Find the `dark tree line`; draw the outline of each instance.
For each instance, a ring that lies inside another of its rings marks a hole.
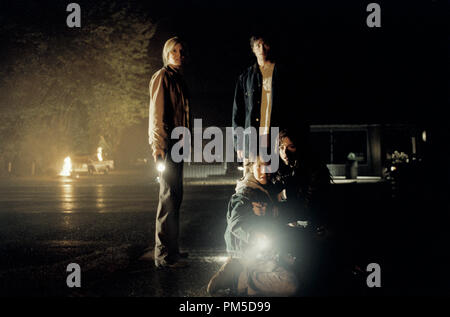
[[[147,116],[149,74],[160,65],[151,65],[151,40],[155,33],[157,24],[137,8],[126,5],[119,6],[113,3],[96,3],[82,9],[84,23],[80,29],[70,29],[61,24],[38,29],[34,26],[10,23],[4,28],[2,38],[7,39],[7,47],[2,55],[6,56],[0,69],[0,156],[2,172],[9,162],[28,164],[33,161],[44,170],[50,167],[57,170],[65,156],[72,154],[93,154],[101,139],[109,145],[113,156],[120,142],[121,133]]]

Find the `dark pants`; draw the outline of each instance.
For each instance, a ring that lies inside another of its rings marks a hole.
[[[168,153],[165,160],[166,169],[160,176],[160,186],[159,201],[156,218],[155,229],[155,265],[161,265],[168,261],[176,260],[179,252],[178,240],[179,234],[179,211],[183,196],[183,162],[177,163],[173,162]]]

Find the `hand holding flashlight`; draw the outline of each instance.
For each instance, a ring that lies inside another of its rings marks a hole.
[[[153,154],[156,165],[156,168],[160,175],[164,172],[165,168],[165,164],[164,160],[165,154],[164,150],[155,150]]]
[[[255,232],[251,235],[249,243],[250,247],[247,252],[248,252],[248,256],[252,258],[256,258],[260,259],[264,258],[268,256],[270,257],[273,255],[272,252],[272,243],[268,236],[262,233],[258,232]]]
[[[268,237],[264,234],[260,233],[256,233],[258,234],[255,234],[254,241],[253,241],[255,246],[258,251],[267,251],[271,246],[271,242]]]
[[[157,171],[161,174],[164,172],[165,168],[165,163],[162,157],[158,157],[157,160],[156,167]]]
[[[157,149],[153,151],[153,155],[156,167],[157,173],[158,171],[158,176],[157,176],[156,180],[159,184],[161,181],[163,171],[164,173],[165,168],[165,164],[164,160],[165,154],[166,154],[164,150],[158,149]]]

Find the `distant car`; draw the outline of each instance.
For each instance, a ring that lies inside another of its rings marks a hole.
[[[71,176],[77,177],[83,175],[91,175],[100,173],[107,174],[114,169],[114,160],[109,160],[99,161],[90,157],[91,156],[75,156],[72,160],[72,169]]]
[[[112,160],[105,160],[101,161],[95,160],[90,160],[88,166],[88,170],[89,174],[99,173],[108,174],[110,171],[114,169],[114,161]]]
[[[89,161],[90,159],[86,156],[73,156],[71,160],[72,164],[72,168],[71,175],[77,177],[85,174],[85,175],[89,174]]]
[[[134,166],[139,167],[143,167],[147,166],[148,162],[148,159],[146,158],[137,158],[134,163]]]

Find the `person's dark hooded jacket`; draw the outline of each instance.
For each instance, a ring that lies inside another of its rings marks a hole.
[[[227,227],[224,236],[228,253],[239,257],[243,255],[248,247],[253,234],[259,232],[270,230],[273,223],[273,205],[272,200],[267,189],[256,180],[250,172],[243,180],[239,181],[236,187],[235,194],[233,194],[228,204],[227,219]],[[265,216],[257,216],[253,211],[252,202],[258,202],[267,204]]]
[[[300,155],[297,153],[291,155],[289,159],[290,164],[288,166],[281,161],[279,169],[272,177],[272,182],[276,189],[276,192],[280,192],[284,189],[286,192],[287,200],[284,205],[284,209],[290,211],[291,220],[309,220],[313,221],[317,224],[324,222],[326,211],[324,209],[329,198],[329,194],[331,181],[331,175],[326,165],[319,160],[315,155]],[[302,148],[297,150],[301,152]]]

